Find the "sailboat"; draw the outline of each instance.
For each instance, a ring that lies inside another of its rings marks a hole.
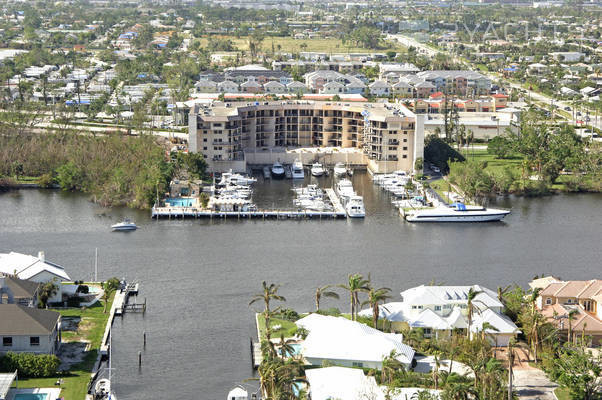
[[[112,359],[112,336],[110,336],[109,353],[108,377],[109,378],[103,378],[98,380],[94,386],[94,392],[95,396],[94,398],[98,400],[102,399],[113,400],[118,400],[111,389]]]

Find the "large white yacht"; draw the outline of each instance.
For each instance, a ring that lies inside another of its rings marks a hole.
[[[345,205],[345,210],[348,216],[352,218],[361,218],[365,217],[365,209],[363,199],[361,196],[355,195],[349,198]]]
[[[293,162],[291,173],[292,171],[292,179],[304,179],[304,172],[303,165],[299,159],[297,159]]]
[[[311,168],[311,174],[314,176],[318,177],[324,175],[325,172],[323,167],[322,164],[318,163],[314,163]]]
[[[279,162],[275,162],[272,167],[271,169],[272,177],[275,178],[281,178],[285,176],[285,171],[281,163]]]
[[[339,162],[335,164],[333,173],[334,171],[335,176],[342,176],[346,175],[347,171],[346,167],[345,166],[342,162]]]
[[[449,206],[444,205],[434,208],[415,210],[406,213],[405,217],[407,221],[412,222],[480,222],[499,221],[509,214],[511,210],[497,209],[490,209],[479,206],[472,206],[461,203],[454,203]]]
[[[335,190],[341,201],[343,205],[349,200],[349,198],[355,195],[351,181],[347,179],[340,179],[335,186]]]

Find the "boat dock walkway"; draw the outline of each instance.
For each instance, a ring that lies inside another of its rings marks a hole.
[[[269,210],[247,211],[221,211],[203,210],[198,208],[188,207],[153,207],[150,217],[158,219],[163,218],[207,218],[240,219],[244,218],[275,219],[325,219],[346,218],[347,215],[336,195],[332,189],[325,189],[333,192],[328,195],[334,207],[334,211],[289,210]],[[333,203],[333,198],[337,200]]]
[[[339,197],[336,194],[332,188],[326,188],[325,191],[336,213],[338,214],[342,213],[346,216],[347,214],[343,206],[340,201]]]
[[[130,296],[138,294],[139,287],[139,283],[126,284],[125,288],[118,290],[115,294],[106,326],[100,348],[100,355],[106,355],[108,352],[110,341],[111,328],[115,316],[122,316],[125,311],[140,311],[145,312],[146,308],[146,298],[143,304],[133,303],[129,304],[128,301]]]

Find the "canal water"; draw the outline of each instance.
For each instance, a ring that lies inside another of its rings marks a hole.
[[[23,190],[0,194],[0,252],[14,251],[33,254],[43,249],[47,259],[63,265],[73,279],[91,279],[93,272],[95,247],[99,252],[99,279],[118,277],[142,282],[140,296],[148,299],[147,315],[129,314],[114,323],[114,387],[119,399],[223,399],[234,385],[252,377],[249,338],[254,335],[253,307],[247,306],[250,298],[259,291],[263,280],[280,284],[280,293],[287,298],[286,306],[305,312],[313,307],[313,293],[317,285],[343,283],[349,273],[370,273],[375,285],[392,287],[394,294],[409,287],[433,281],[449,284],[479,283],[491,288],[512,283],[524,285],[536,274],[553,274],[569,279],[599,278],[601,271],[602,195],[558,195],[542,198],[507,198],[496,201],[498,206],[512,208],[512,213],[501,223],[412,225],[400,219],[386,194],[372,184],[367,173],[358,173],[353,177],[356,190],[364,196],[368,215],[365,220],[283,221],[150,220],[149,213],[122,208],[104,209],[90,202],[86,195],[44,190]],[[261,208],[292,206],[291,181],[264,182],[259,178],[256,199]],[[133,217],[141,229],[132,233],[112,233],[109,226],[125,216]],[[347,301],[326,299],[324,306],[348,309]],[[138,370],[137,355],[142,350],[143,366]],[[143,349],[142,335],[147,332],[147,347]],[[329,186],[329,178],[322,178],[321,186]]]

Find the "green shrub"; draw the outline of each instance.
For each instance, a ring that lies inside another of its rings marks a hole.
[[[79,285],[77,289],[77,291],[78,293],[87,294],[89,293],[89,287],[86,285]]]
[[[50,355],[42,354],[38,355],[31,353],[17,353],[9,352],[1,358],[0,356],[0,372],[13,372],[17,369],[20,378],[42,378],[55,376],[61,360],[55,355]]]
[[[278,317],[285,320],[293,322],[297,321],[299,319],[299,315],[295,310],[287,308],[283,309],[278,312]]]
[[[46,173],[39,177],[38,182],[39,185],[44,188],[51,188],[55,183],[55,179],[51,173]]]

